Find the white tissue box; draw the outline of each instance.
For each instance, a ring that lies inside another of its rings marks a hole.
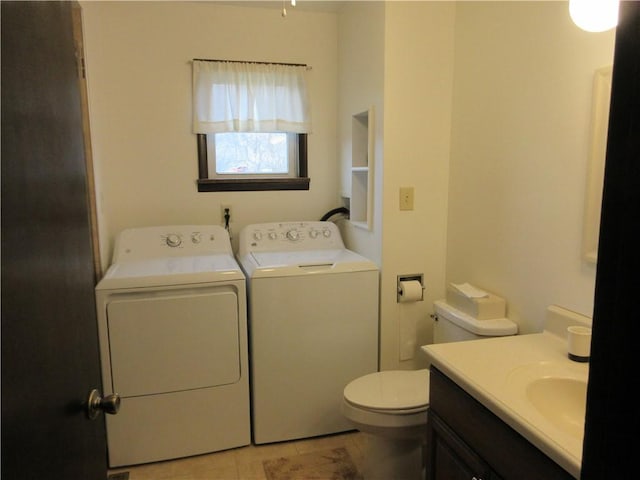
[[[479,320],[485,320],[499,318],[505,318],[506,314],[506,303],[504,299],[496,295],[487,292],[487,296],[479,298],[470,298],[454,287],[450,285],[447,288],[446,297],[447,303],[461,311]]]

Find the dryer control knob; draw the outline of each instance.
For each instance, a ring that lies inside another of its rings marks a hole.
[[[262,238],[262,233],[259,231],[255,231],[253,235],[254,239],[257,240],[261,240]]]
[[[299,238],[299,234],[297,230],[289,230],[286,235],[289,240],[293,241],[297,241]]]
[[[168,234],[166,238],[166,244],[170,247],[177,247],[181,245],[182,241],[179,235],[175,234]]]

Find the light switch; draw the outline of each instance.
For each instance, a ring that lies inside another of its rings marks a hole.
[[[414,187],[400,187],[400,193],[399,202],[400,210],[414,210]]]

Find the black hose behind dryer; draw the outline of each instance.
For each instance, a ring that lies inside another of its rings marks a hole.
[[[344,207],[337,207],[327,212],[321,217],[320,221],[327,221],[333,216],[338,214],[342,214],[349,218],[350,211],[348,208]]]

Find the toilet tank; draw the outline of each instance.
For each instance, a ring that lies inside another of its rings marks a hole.
[[[435,308],[434,337],[434,343],[443,343],[513,335],[517,334],[517,325],[512,321],[506,318],[479,320],[453,307],[441,299],[433,303]]]

